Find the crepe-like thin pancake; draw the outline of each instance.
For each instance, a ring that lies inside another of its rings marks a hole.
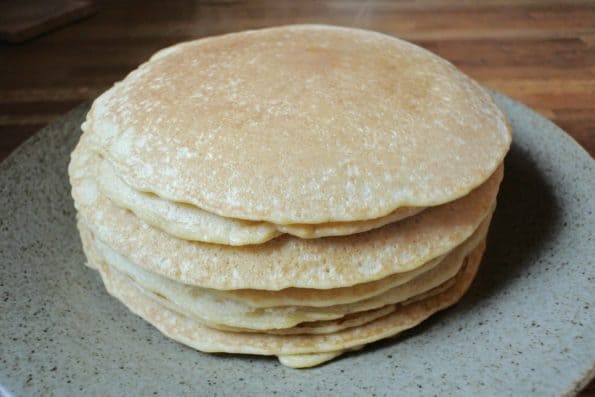
[[[151,323],[163,333],[171,338],[201,351],[285,356],[289,355],[334,352],[358,346],[395,335],[418,324],[432,314],[457,302],[469,287],[479,266],[485,245],[484,243],[470,254],[463,269],[457,276],[454,286],[442,293],[408,305],[402,305],[393,313],[360,327],[353,327],[333,334],[311,335],[274,335],[247,333],[225,332],[209,328],[187,317],[168,309],[145,296],[128,278],[109,271],[109,267],[100,267],[101,274],[108,291],[122,302],[133,312]]]
[[[380,279],[392,274],[412,270],[445,253],[468,239],[490,212],[494,202],[502,176],[502,167],[482,185],[461,199],[441,206],[429,208],[414,216],[377,229],[356,235],[305,240],[288,236],[282,236],[260,245],[235,247],[188,241],[177,239],[141,221],[131,213],[116,206],[99,192],[88,164],[95,154],[87,148],[88,135],[84,134],[73,153],[69,170],[75,203],[81,218],[100,240],[135,263],[150,271],[180,282],[215,289],[255,289],[278,290],[290,287],[325,289],[344,287]]]
[[[120,176],[137,191],[151,192],[170,201],[189,203],[206,211],[226,217],[283,224],[310,224],[358,221],[383,217],[401,207],[426,207],[440,205],[461,198],[480,185],[496,171],[511,143],[510,131],[504,117],[487,92],[445,60],[421,48],[388,35],[351,28],[305,25],[249,31],[192,41],[161,51],[94,102],[84,127],[94,135],[94,147],[111,160]]]
[[[405,283],[394,287],[385,292],[380,291],[373,297],[348,304],[334,305],[331,295],[325,307],[308,307],[304,305],[275,307],[264,309],[253,308],[240,301],[220,298],[216,291],[182,284],[146,271],[131,263],[96,239],[93,248],[95,258],[129,277],[142,288],[145,294],[171,309],[193,318],[203,324],[222,329],[240,328],[257,330],[286,329],[305,322],[340,319],[353,313],[374,310],[396,303],[408,300],[433,289],[443,284],[456,275],[460,268],[465,257],[485,238],[488,223],[486,222],[468,241],[448,254],[441,264]],[[86,249],[93,244],[85,243]],[[78,229],[87,229],[82,224]],[[89,238],[87,234],[82,238]]]
[[[119,206],[132,211],[141,219],[152,226],[156,227],[173,236],[181,239],[231,245],[238,245],[259,244],[270,240],[284,233],[290,234],[301,238],[318,238],[322,237],[346,235],[368,231],[419,213],[423,208],[404,207],[396,210],[390,214],[380,218],[362,221],[326,223],[320,224],[305,224],[277,225],[266,222],[248,221],[224,217],[203,210],[190,204],[170,202],[153,194],[136,191],[125,183],[116,173],[114,169],[107,160],[98,158],[97,181],[102,193]]]

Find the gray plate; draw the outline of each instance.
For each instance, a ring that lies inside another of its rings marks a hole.
[[[275,358],[201,353],[174,342],[131,313],[104,291],[97,273],[86,268],[76,229],[66,172],[69,155],[78,138],[87,106],[80,106],[30,139],[0,166],[0,384],[15,395],[235,395],[290,394],[317,395],[330,392],[345,395],[471,395],[555,396],[577,392],[595,372],[595,245],[593,240],[595,204],[595,165],[589,155],[556,126],[514,101],[496,94],[496,100],[509,117],[514,131],[514,143],[506,161],[506,172],[483,266],[470,291],[457,306],[431,318],[419,327],[396,338],[371,345],[362,351],[347,355],[324,366],[302,371],[282,367]]]

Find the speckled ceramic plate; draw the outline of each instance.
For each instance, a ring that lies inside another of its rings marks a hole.
[[[0,165],[0,384],[14,396],[119,395],[317,395],[329,393],[341,395],[479,395],[554,396],[572,394],[586,384],[595,371],[595,244],[593,240],[595,208],[595,161],[560,129],[525,107],[496,94],[496,99],[511,120],[515,140],[506,161],[506,172],[483,266],[468,295],[456,306],[437,315],[415,329],[313,369],[295,370],[281,366],[275,358],[200,353],[166,338],[106,293],[96,272],[85,267],[76,228],[66,171],[69,155],[79,136],[79,127],[88,107],[83,105],[38,133]]]

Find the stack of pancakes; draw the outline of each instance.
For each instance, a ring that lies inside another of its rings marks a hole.
[[[161,51],[93,102],[69,168],[80,231],[89,265],[98,269],[109,292],[167,336],[202,351],[276,355],[283,364],[293,367],[313,366],[374,341],[398,334],[460,299],[470,285],[480,262],[503,171],[502,162],[512,140],[505,118],[484,90],[446,61],[418,47],[389,36],[357,29],[304,25],[244,32],[183,43]]]

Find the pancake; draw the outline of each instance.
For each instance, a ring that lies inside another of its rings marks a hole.
[[[318,224],[297,224],[277,225],[277,229],[282,232],[305,239],[309,239],[332,236],[341,236],[364,232],[378,228],[391,223],[399,221],[423,211],[426,207],[401,207],[382,217],[358,221],[344,222],[330,222]]]
[[[99,239],[127,258],[145,269],[182,283],[221,290],[238,289],[278,290],[291,287],[324,289],[344,287],[381,279],[391,274],[410,271],[446,253],[469,238],[491,211],[502,176],[502,166],[481,186],[459,200],[440,206],[429,208],[414,216],[368,232],[347,236],[305,240],[288,236],[282,236],[260,245],[236,247],[180,240],[146,224],[131,213],[116,206],[99,192],[88,163],[92,160],[94,155],[87,147],[88,134],[85,133],[73,153],[69,171],[75,205],[82,220]]]
[[[389,314],[395,310],[396,306],[392,304],[380,308],[362,312],[353,313],[345,316],[339,319],[333,320],[310,322],[304,322],[290,328],[267,330],[258,330],[219,326],[211,327],[219,330],[231,332],[246,332],[263,333],[273,335],[306,335],[329,334],[335,333],[346,329],[364,325]]]
[[[131,210],[137,216],[145,222],[171,235],[182,239],[231,245],[259,244],[267,241],[281,234],[274,225],[266,222],[253,222],[218,216],[191,205],[180,203],[172,203],[153,194],[138,192],[126,184],[115,172],[109,161],[97,158],[97,183],[102,193],[120,207]],[[92,163],[91,168],[96,165]]]
[[[419,47],[387,35],[357,29],[326,26],[306,25],[265,29],[207,38],[181,44],[158,53],[95,101],[83,127],[92,135],[92,147],[111,161],[120,177],[136,191],[152,193],[170,202],[185,203],[223,217],[273,223],[279,225],[348,222],[382,218],[402,207],[434,207],[457,200],[484,183],[499,167],[511,142],[510,132],[503,114],[480,86],[443,59]],[[240,282],[229,282],[230,289]]]
[[[269,308],[279,306],[293,306],[326,307],[330,305],[349,304],[369,298],[406,283],[418,276],[431,270],[443,263],[446,254],[433,259],[421,266],[409,271],[390,275],[381,279],[351,286],[328,289],[298,288],[292,287],[274,291],[250,289],[226,290],[213,290],[220,298],[233,299],[255,308]]]
[[[236,300],[253,307],[262,308],[268,308],[278,306],[294,306],[327,307],[331,305],[344,305],[368,299],[407,283],[423,274],[431,272],[441,272],[436,268],[440,265],[442,270],[445,264],[444,260],[448,255],[452,255],[455,250],[466,253],[476,246],[487,233],[491,219],[491,215],[482,221],[482,223],[470,238],[447,254],[433,259],[421,266],[406,272],[396,273],[381,279],[347,287],[319,290],[321,289],[288,288],[277,291],[258,290],[252,289],[228,290],[223,291],[213,290],[220,298]]]
[[[82,245],[83,251],[87,259],[85,265],[90,268],[96,270],[98,269],[95,264],[103,260],[101,254],[97,252],[95,240],[95,237],[91,231],[86,227],[82,223],[77,214],[77,227],[81,241]]]
[[[309,225],[305,224],[277,225],[267,222],[256,222],[224,217],[208,212],[190,204],[170,202],[153,194],[136,191],[121,179],[107,160],[97,158],[97,181],[100,191],[117,205],[125,209],[129,209],[145,222],[173,236],[181,239],[231,245],[238,245],[259,244],[270,240],[284,233],[290,234],[301,238],[318,238],[322,237],[346,235],[363,232],[389,224],[413,215],[423,210],[423,208],[404,207],[398,209],[384,217],[362,221],[326,223]]]
[[[395,335],[418,324],[432,314],[457,302],[469,287],[476,273],[485,245],[481,244],[469,255],[463,269],[457,276],[454,285],[446,291],[425,299],[406,305],[400,305],[394,312],[362,326],[349,328],[336,333],[315,335],[273,335],[254,333],[224,332],[204,326],[194,320],[173,311],[146,297],[131,280],[115,272],[111,272],[107,266],[100,266],[100,271],[107,289],[110,293],[124,303],[129,309],[149,322],[169,337],[196,349],[207,352],[219,352],[287,356],[307,354],[314,354],[311,361],[304,358],[304,362],[319,364],[322,360],[315,360],[316,357],[334,358],[336,352],[354,348],[381,339]],[[300,363],[299,356],[294,360],[290,357],[286,362]]]
[[[326,334],[338,332],[345,329],[364,325],[377,319],[383,317],[396,310],[397,304],[389,304],[378,309],[374,309],[362,312],[357,312],[346,315],[344,317],[334,320],[308,322],[304,322],[290,328],[267,330],[257,330],[229,327],[217,325],[213,326],[206,324],[207,326],[224,331],[239,332],[249,332],[262,333],[274,335],[307,335]],[[400,303],[402,305],[406,305],[441,293],[452,287],[455,283],[455,278],[452,278],[440,285]]]
[[[207,289],[220,300],[230,300],[243,303],[253,308],[268,308],[282,306],[297,306],[326,307],[330,305],[347,304],[363,300],[369,298],[405,283],[441,264],[447,255],[443,255],[409,272],[397,273],[382,279],[349,287],[322,290],[297,288],[289,288],[277,291],[245,289],[235,290],[223,290]],[[77,225],[82,238],[84,251],[97,251],[95,237],[79,218]],[[122,264],[112,263],[113,266],[126,273],[125,268],[135,265],[118,254]],[[103,254],[95,253],[97,260],[105,261]],[[481,227],[488,227],[485,220]],[[87,263],[88,267],[95,268],[92,264]],[[464,243],[468,243],[471,239]]]
[[[190,286],[175,282],[158,275],[148,272],[133,264],[98,240],[84,243],[86,251],[92,250],[96,262],[100,261],[114,270],[132,279],[145,294],[171,309],[184,314],[198,321],[202,324],[220,329],[265,330],[290,328],[305,322],[339,319],[343,319],[350,314],[375,310],[397,303],[409,300],[434,289],[446,283],[457,274],[461,267],[464,259],[485,237],[488,223],[486,222],[468,241],[448,254],[439,265],[403,284],[386,291],[379,291],[370,298],[348,304],[336,305],[332,296],[328,296],[326,307],[307,307],[304,302],[294,306],[282,306],[263,309],[250,307],[243,302],[231,299],[222,299],[214,290]],[[87,229],[82,224],[78,229]],[[85,238],[89,237],[89,233],[85,233]]]
[[[331,360],[347,352],[361,349],[364,346],[360,346],[349,349],[338,351],[313,354],[287,355],[285,356],[282,355],[278,356],[280,363],[288,367],[293,368],[307,368],[319,365],[323,363]]]

